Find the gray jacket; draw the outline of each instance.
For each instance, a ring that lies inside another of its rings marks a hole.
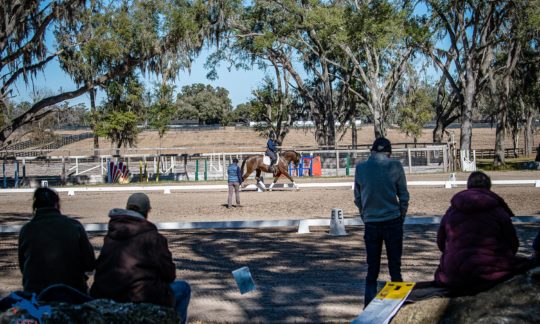
[[[389,158],[385,153],[373,153],[367,161],[360,163],[356,166],[354,191],[355,205],[359,208],[360,214],[365,222],[379,222],[391,220],[401,217],[405,217],[408,208],[409,194],[407,189],[405,173],[400,162]]]

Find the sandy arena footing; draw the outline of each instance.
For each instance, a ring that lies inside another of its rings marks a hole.
[[[363,305],[363,290],[366,271],[362,226],[347,226],[348,236],[335,237],[328,235],[328,228],[316,227],[308,234],[298,234],[294,228],[206,230],[186,230],[164,231],[177,266],[177,277],[191,282],[193,292],[190,308],[190,322],[218,323],[229,322],[260,322],[269,323],[302,322],[318,323],[325,322],[348,322],[359,314]],[[437,225],[406,225],[403,264],[403,278],[412,281],[432,280],[438,262],[439,254],[435,242]],[[17,234],[2,234],[0,238],[0,296],[11,290],[20,289],[21,277],[17,262]],[[257,287],[256,291],[241,295],[230,272],[243,266],[249,266]],[[521,245],[520,254],[530,255],[532,241],[540,228],[540,223],[527,224],[515,224]],[[103,233],[89,235],[98,255],[103,241]],[[380,280],[388,280],[387,264],[383,257]]]

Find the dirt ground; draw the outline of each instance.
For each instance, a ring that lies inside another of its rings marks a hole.
[[[271,192],[260,193],[252,191],[241,192],[241,207],[227,209],[225,205],[227,197],[227,191],[215,191],[209,192],[191,191],[173,192],[167,195],[160,192],[148,192],[153,207],[150,219],[154,222],[258,220],[329,218],[331,208],[342,208],[346,217],[356,217],[358,213],[353,201],[353,192],[348,186],[337,188],[307,188],[296,191],[289,189],[277,189]],[[64,213],[72,216],[84,223],[106,223],[108,211],[113,208],[124,207],[130,192],[94,192],[88,193],[76,192],[75,196],[68,196],[66,192],[61,194],[61,206]],[[439,187],[411,187],[409,189],[411,197],[409,211],[410,216],[440,216],[444,214],[453,195],[465,187],[446,189]],[[521,216],[540,215],[540,189],[533,186],[509,186],[493,185],[493,191],[503,197],[515,214]],[[31,217],[31,193],[6,194],[0,192],[0,225],[22,224]],[[540,180],[540,171],[528,172],[497,172],[489,173],[493,180],[505,180],[527,179]],[[421,180],[448,180],[448,174],[407,175],[408,181]],[[297,183],[310,182],[353,182],[353,177],[346,178],[308,178],[298,179]],[[468,173],[459,173],[456,180],[466,180]],[[225,182],[210,182],[216,184]]]
[[[189,282],[193,290],[189,307],[190,323],[348,323],[361,312],[367,267],[364,245],[362,240],[363,230],[361,226],[347,226],[348,236],[330,237],[327,228],[313,228],[310,234],[297,234],[296,229],[286,228],[228,230],[192,230],[164,231],[176,265],[176,276]],[[404,229],[404,248],[402,260],[402,272],[404,280],[417,282],[433,280],[433,273],[437,267],[440,254],[435,243],[437,230],[437,225],[406,225]],[[17,262],[17,235],[0,235],[0,297],[12,290],[21,289],[21,276]],[[530,255],[532,241],[540,228],[539,223],[531,224],[517,224],[516,229],[520,242],[519,254],[525,256]],[[248,266],[257,287],[255,291],[241,295],[230,272],[243,266]],[[97,256],[103,243],[103,234],[89,234]],[[381,263],[380,288],[389,278],[385,257]]]
[[[361,312],[367,267],[361,226],[347,226],[348,235],[337,237],[328,235],[328,228],[313,227],[310,234],[298,234],[296,228],[179,230],[162,232],[167,238],[176,266],[176,277],[190,282],[192,294],[189,310],[191,323],[310,323],[349,322]],[[227,209],[223,206],[227,196],[226,191],[210,192],[178,192],[167,195],[160,192],[149,193],[153,209],[150,219],[154,222],[189,221],[260,220],[316,218],[329,218],[331,207],[343,208],[346,218],[358,214],[352,200],[353,194],[350,188],[318,189],[285,190],[261,193],[253,192],[241,192],[242,207]],[[404,279],[410,281],[431,281],[440,255],[435,243],[437,225],[405,225],[402,270]],[[78,193],[74,196],[61,195],[62,211],[79,219],[84,223],[106,223],[108,209],[124,206],[130,192],[109,193]],[[464,187],[449,189],[439,188],[409,187],[411,197],[409,215],[414,216],[440,216],[445,212],[452,196]],[[17,234],[0,234],[0,296],[21,288],[21,276],[17,261]],[[504,186],[494,185],[493,190],[504,198],[517,216],[540,215],[540,189],[532,186]],[[0,225],[25,223],[31,216],[31,194],[8,194],[0,192]],[[525,256],[530,255],[532,241],[540,228],[540,223],[515,224],[520,241],[519,253]],[[244,266],[249,267],[257,288],[254,292],[240,295],[230,272]],[[540,179],[540,171],[489,173],[493,180],[514,179]],[[448,180],[448,174],[407,175],[408,180]],[[103,233],[88,233],[97,256],[103,244]],[[350,178],[297,179],[297,182],[353,182]],[[389,279],[386,261],[384,257],[381,266],[380,284]],[[465,180],[469,174],[459,173],[456,180]]]

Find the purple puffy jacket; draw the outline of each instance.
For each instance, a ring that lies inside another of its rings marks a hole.
[[[474,292],[482,290],[506,279],[519,272],[526,270],[529,266],[528,259],[516,256],[519,245],[518,239],[511,220],[514,215],[502,198],[490,190],[474,188],[457,193],[452,199],[450,207],[441,221],[440,227],[438,231],[437,244],[442,253],[439,266],[435,274],[436,282],[451,289]]]

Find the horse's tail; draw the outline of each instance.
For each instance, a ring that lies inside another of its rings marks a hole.
[[[243,178],[244,173],[244,167],[248,158],[247,157],[243,159],[241,167],[241,172]],[[242,180],[243,181],[245,179],[242,179]]]

